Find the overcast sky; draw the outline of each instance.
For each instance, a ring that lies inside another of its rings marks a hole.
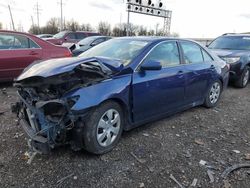
[[[179,33],[181,37],[215,37],[224,33],[231,32],[250,32],[250,0],[169,0],[163,0],[168,10],[173,10],[172,19],[171,32],[175,32]],[[121,0],[64,0],[63,12],[66,20],[74,19],[80,23],[89,23],[96,27],[99,21],[106,21],[114,25],[118,23],[127,21],[126,4]],[[2,22],[4,28],[10,28],[11,21],[7,7],[8,3],[12,7],[12,11],[16,27],[18,24],[22,24],[26,32],[31,24],[31,17],[32,15],[36,24],[37,20],[34,9],[37,2],[42,10],[40,14],[40,26],[44,25],[52,17],[60,17],[60,8],[58,2],[61,0],[0,0],[0,22]],[[140,24],[152,29],[155,29],[157,23],[160,23],[159,27],[163,27],[163,20],[159,18],[135,14],[131,14],[131,22],[134,24]]]

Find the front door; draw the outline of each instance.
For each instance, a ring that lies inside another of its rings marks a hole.
[[[133,117],[135,122],[143,121],[151,118],[155,116],[159,116],[176,110],[182,107],[184,103],[185,78],[184,73],[185,70],[184,65],[180,64],[180,59],[179,50],[176,41],[167,41],[159,44],[149,53],[142,63],[149,61],[155,61],[160,62],[162,66],[162,70],[157,70],[143,71],[138,68],[133,75],[132,93],[133,99]]]

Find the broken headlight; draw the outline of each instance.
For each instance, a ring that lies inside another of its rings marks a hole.
[[[46,104],[43,108],[45,117],[50,121],[57,123],[58,123],[62,120],[66,113],[67,112],[65,106],[63,104],[55,102],[53,102]]]
[[[79,100],[80,96],[73,96],[75,97],[71,97],[67,99],[67,101],[69,108],[71,108],[75,105],[78,100]]]

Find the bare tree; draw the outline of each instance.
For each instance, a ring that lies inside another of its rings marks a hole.
[[[109,23],[105,22],[99,22],[98,27],[98,32],[103,35],[110,36],[111,34],[111,25]]]
[[[81,24],[80,29],[83,31],[93,31],[94,30],[92,26],[88,23],[89,24]]]
[[[147,36],[154,36],[155,35],[155,31],[152,29],[148,31],[147,32]]]
[[[0,29],[2,29],[2,23],[0,21]]]
[[[137,35],[142,36],[146,36],[147,34],[147,28],[143,27],[145,26],[140,26],[138,27],[138,31]]]
[[[71,31],[75,31],[80,30],[80,26],[78,22],[73,20],[72,18],[72,20],[67,22],[66,25],[66,29]]]

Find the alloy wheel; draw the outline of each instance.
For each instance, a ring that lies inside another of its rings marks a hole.
[[[212,86],[210,90],[210,94],[209,96],[211,104],[215,104],[218,100],[220,95],[221,89],[221,87],[219,83],[217,82],[215,82]]]
[[[243,80],[243,86],[246,86],[249,80],[250,72],[249,70],[247,70],[244,75]]]
[[[117,137],[117,136],[119,133],[121,125],[121,119],[120,115],[118,111],[114,109],[109,109],[104,113],[98,123],[97,130],[97,140],[100,145],[104,147],[108,147],[109,146],[114,142]]]

